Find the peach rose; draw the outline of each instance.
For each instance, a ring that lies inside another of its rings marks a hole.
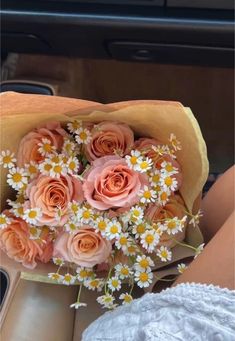
[[[176,194],[172,196],[171,195],[170,199],[164,207],[159,206],[155,204],[150,204],[146,211],[145,212],[145,218],[149,220],[154,223],[161,219],[179,217],[177,218],[182,219],[185,215],[185,211],[186,209],[183,200],[179,194]],[[171,236],[166,233],[163,233],[160,240],[160,246],[163,245],[171,248],[175,246],[176,243],[171,239]],[[178,232],[178,233],[174,235],[174,239],[180,241],[184,240],[185,236],[185,231],[186,225],[182,232]]]
[[[46,138],[51,141],[52,145],[56,147],[57,151],[61,151],[62,145],[63,145],[64,137],[68,135],[65,130],[61,126],[59,122],[50,122],[41,127],[37,128],[24,136],[20,142],[17,155],[17,163],[19,167],[23,167],[26,163],[27,165],[30,161],[41,162],[44,158],[38,151],[38,144],[43,140],[41,139]]]
[[[128,167],[125,160],[117,156],[106,156],[95,160],[92,165],[87,174],[85,174],[85,181],[83,185],[84,194],[85,198],[90,205],[95,208],[101,210],[118,207],[129,207],[135,204],[139,201],[138,192],[147,182],[146,176],[133,170]]]
[[[152,146],[159,146],[163,145],[161,142],[155,139],[149,138],[141,138],[137,140],[136,139],[134,146],[134,148],[144,153],[145,156],[151,158],[154,162],[154,166],[158,169],[162,168],[161,167],[162,162],[166,161],[171,163],[173,167],[177,168],[178,169],[178,173],[173,175],[172,177],[176,179],[178,183],[177,190],[181,187],[182,181],[182,173],[181,168],[178,162],[169,155],[167,155],[157,156],[157,161],[156,158],[156,154],[157,153],[152,150]]]
[[[25,221],[20,218],[17,218],[11,215],[9,215],[11,219],[11,223],[5,228],[0,230],[0,247],[8,256],[10,258],[20,263],[27,268],[34,269],[37,265],[36,261],[38,260],[46,264],[51,259],[53,251],[53,244],[49,234],[49,229],[43,228],[40,238],[44,241],[30,240],[29,237],[29,225]]]
[[[102,122],[96,125],[92,132],[92,140],[85,147],[85,153],[88,160],[91,161],[104,156],[111,155],[115,154],[115,151],[119,152],[121,156],[127,154],[131,149],[134,142],[134,135],[132,130],[125,124],[117,122],[110,122]]]
[[[45,225],[54,226],[62,226],[67,222],[68,218],[67,212],[68,208],[68,204],[74,200],[81,203],[84,197],[83,195],[82,184],[80,180],[72,176],[67,175],[59,177],[59,179],[40,174],[40,175],[29,184],[27,188],[26,193],[28,200],[25,204],[25,208],[37,208],[41,209],[42,215],[38,221],[39,226]],[[62,216],[59,223],[56,219],[56,214],[58,210],[58,206],[61,210]]]
[[[83,225],[76,233],[72,234],[66,232],[62,232],[55,241],[54,246],[54,257],[61,257],[66,261],[74,263],[78,265],[78,266],[91,267],[104,262],[108,259],[112,249],[112,245],[111,242],[105,239],[91,227],[87,225]]]

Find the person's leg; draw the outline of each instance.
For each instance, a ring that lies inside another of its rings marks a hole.
[[[203,251],[178,278],[173,286],[185,282],[191,282],[217,285],[221,287],[226,287],[230,289],[235,289],[235,264],[234,260],[235,256],[235,210],[225,222],[223,225],[209,243],[208,243]]]
[[[203,215],[200,226],[206,242],[210,240],[216,233],[233,211],[234,209],[234,185],[235,167],[233,166],[222,175],[215,183],[211,188],[205,197],[202,202],[202,207]]]

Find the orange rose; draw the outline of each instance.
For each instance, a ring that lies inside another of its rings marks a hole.
[[[159,220],[167,218],[172,218],[177,217],[181,220],[185,215],[185,211],[186,209],[183,200],[180,195],[177,194],[172,196],[171,195],[170,199],[164,207],[159,206],[151,203],[145,212],[145,218],[153,223],[157,222]],[[163,233],[160,240],[159,246],[163,245],[171,248],[175,246],[176,243],[171,239],[171,236],[166,233]],[[179,232],[173,236],[175,240],[180,241],[184,240],[185,236],[185,231],[186,225],[182,232]]]
[[[8,256],[10,258],[20,263],[27,268],[34,269],[37,265],[36,261],[38,260],[45,263],[49,262],[52,256],[53,250],[53,245],[47,228],[42,229],[41,237],[42,241],[33,240],[29,239],[29,225],[23,220],[9,215],[11,219],[11,223],[5,228],[0,230],[0,247]]]
[[[100,210],[105,210],[110,208],[129,207],[133,205],[139,201],[139,197],[138,194],[140,189],[147,184],[147,180],[146,176],[129,168],[127,165],[125,160],[117,156],[107,156],[95,160],[92,165],[87,174],[85,174],[85,181],[83,185],[84,195],[86,200],[91,206]]]
[[[102,122],[96,125],[92,132],[92,140],[85,147],[85,151],[88,161],[94,160],[103,156],[114,155],[116,151],[122,156],[128,153],[131,149],[134,142],[134,135],[132,130],[125,124],[117,122],[106,122]]]
[[[97,264],[101,264],[107,260],[111,252],[112,248],[112,243],[104,238],[91,227],[87,225],[83,225],[76,233],[72,234],[66,232],[62,232],[55,241],[54,248],[54,257],[60,257],[66,261],[74,263],[80,266],[88,267],[92,267]]]
[[[43,127],[36,128],[35,130],[30,132],[22,138],[20,142],[18,151],[17,156],[17,163],[19,167],[23,167],[26,164],[30,163],[30,161],[34,161],[38,163],[44,159],[44,158],[38,151],[39,146],[37,145],[43,140],[41,139],[46,138],[50,140],[52,145],[56,147],[57,151],[61,151],[62,145],[63,147],[64,137],[68,135],[65,130],[61,126],[59,122],[49,122]]]
[[[39,226],[47,225],[52,226],[63,226],[67,222],[68,218],[68,204],[74,200],[79,202],[83,202],[83,197],[82,184],[80,180],[72,176],[66,175],[62,176],[58,179],[54,178],[41,174],[29,184],[26,191],[27,196],[29,200],[25,204],[25,208],[37,208],[41,209],[42,215],[38,221]],[[60,208],[62,215],[60,222],[56,221],[56,213],[58,212],[58,208]]]

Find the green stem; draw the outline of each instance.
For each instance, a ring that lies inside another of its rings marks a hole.
[[[196,253],[197,249],[197,248],[194,247],[185,243],[180,242],[173,238],[171,238],[176,244],[189,248],[195,251]]]
[[[77,303],[80,303],[80,299],[82,287],[82,282],[79,287],[79,289],[77,299]]]
[[[134,287],[134,279],[135,278],[131,277],[131,286],[130,290],[129,295],[131,295]]]
[[[177,277],[177,276],[171,279],[167,279],[161,278],[156,277],[156,280],[159,281],[170,282],[174,281]]]
[[[108,293],[107,288],[107,284],[110,277],[111,273],[113,269],[113,267],[110,267],[107,277],[105,283],[105,294],[107,294]]]

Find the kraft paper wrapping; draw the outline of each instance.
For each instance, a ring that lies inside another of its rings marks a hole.
[[[4,150],[8,149],[17,153],[17,148],[22,137],[37,126],[43,123],[54,120],[64,123],[76,119],[95,122],[106,120],[120,121],[126,123],[133,129],[137,136],[153,137],[164,143],[168,143],[168,138],[173,132],[180,141],[182,146],[182,150],[177,152],[177,158],[182,168],[183,178],[183,184],[180,191],[187,207],[190,212],[195,211],[199,208],[202,188],[206,181],[208,174],[208,163],[206,145],[201,133],[198,123],[190,109],[177,102],[165,101],[129,101],[104,105],[91,102],[65,98],[51,98],[49,96],[25,95],[13,94],[4,97],[9,100],[2,106],[0,126],[1,132],[1,142],[0,149]],[[48,271],[47,265],[40,265],[40,271],[35,270],[27,274],[28,271],[22,267],[22,277],[29,280],[44,281],[48,282],[46,275]],[[199,229],[189,225],[186,231],[186,242],[196,247],[203,242],[202,234]],[[14,197],[13,191],[6,185],[6,170],[1,167],[1,205],[3,210],[6,199]],[[166,263],[167,265],[176,261],[184,259],[193,255],[193,253],[190,249],[177,245],[173,250],[173,257],[174,261]],[[175,274],[176,270],[176,265],[172,264],[171,271],[168,270],[167,274]],[[166,265],[160,262],[156,264],[156,269],[159,269],[159,277],[161,273],[160,268]],[[155,281],[150,289],[155,285]]]

